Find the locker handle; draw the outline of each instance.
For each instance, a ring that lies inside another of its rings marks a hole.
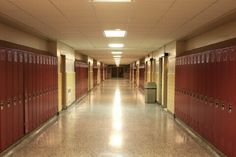
[[[201,94],[199,97],[200,101],[203,101],[203,96]]]
[[[225,110],[225,104],[223,103],[222,102],[221,107],[222,111]]]
[[[215,103],[215,107],[218,108],[219,106],[219,102],[217,100]]]
[[[8,100],[7,103],[7,107],[10,107],[11,100]]]
[[[0,102],[0,110],[3,110],[4,108],[4,102]]]
[[[232,105],[230,103],[228,110],[229,113],[233,112],[232,111]]]

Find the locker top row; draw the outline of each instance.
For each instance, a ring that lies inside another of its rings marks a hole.
[[[0,47],[0,60],[4,60],[18,62],[23,62],[23,61],[27,63],[40,64],[53,65],[57,65],[58,60],[57,59],[56,57],[48,55],[34,53],[26,51],[16,50],[13,49]]]
[[[180,65],[195,64],[207,63],[222,62],[231,61],[235,61],[236,57],[236,46],[231,46],[233,47],[228,47],[220,49],[205,51],[205,52],[190,54],[186,54],[182,56],[177,57],[176,61],[176,65]]]

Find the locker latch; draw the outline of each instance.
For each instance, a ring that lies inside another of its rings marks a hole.
[[[217,99],[215,102],[215,107],[218,108],[219,106],[219,101]]]
[[[0,103],[0,109],[3,110],[4,108],[4,102],[2,100]]]
[[[9,98],[7,102],[7,106],[9,109],[11,101]]]
[[[17,98],[15,96],[13,100],[14,104],[13,102],[14,106],[16,106],[16,104]]]
[[[228,110],[229,113],[233,112],[232,111],[232,104],[230,104]]]
[[[222,101],[221,107],[222,111],[225,110],[225,105]]]

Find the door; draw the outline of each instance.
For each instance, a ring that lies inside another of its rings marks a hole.
[[[66,59],[65,55],[61,55],[61,66],[60,64],[61,68],[60,66],[62,77],[62,90],[61,94],[63,95],[61,95],[62,101],[62,108],[65,109],[66,109]]]

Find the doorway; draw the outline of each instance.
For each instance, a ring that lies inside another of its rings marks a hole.
[[[62,75],[62,90],[61,94],[62,102],[62,109],[66,109],[66,57],[65,55],[61,55],[60,59],[61,58],[60,70],[62,71],[60,71]]]

